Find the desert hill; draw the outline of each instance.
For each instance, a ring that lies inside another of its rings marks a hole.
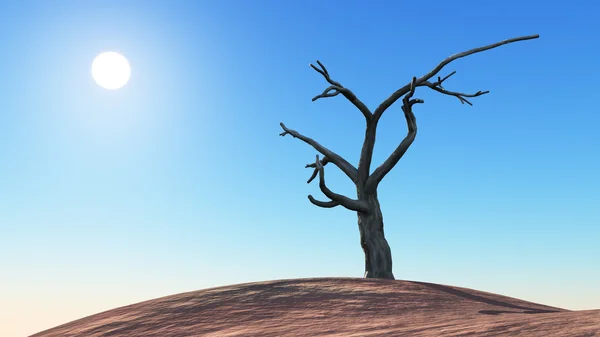
[[[260,337],[307,336],[335,336],[356,337],[379,336],[504,336],[584,337],[600,336],[600,310],[571,311],[528,302],[504,296],[463,288],[419,282],[353,278],[316,278],[269,281],[213,288],[173,295],[114,309],[77,320],[36,334],[30,337],[66,337],[70,336],[103,337],[113,336],[144,337],[196,336],[215,337],[253,336]]]

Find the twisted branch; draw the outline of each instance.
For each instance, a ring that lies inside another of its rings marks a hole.
[[[319,171],[318,170],[315,163],[311,163],[306,165],[305,168],[314,168],[314,170],[311,176],[307,182],[308,183],[312,182],[317,175]],[[326,157],[323,157],[323,158],[321,161],[321,165],[324,166],[331,161]]]
[[[316,199],[311,195],[308,195],[308,198],[311,203],[317,206],[324,208],[332,208],[340,205],[340,203],[336,201],[330,201],[324,202],[326,201],[320,201]]]
[[[315,168],[319,173],[319,186],[324,195],[332,200],[327,202],[317,200],[311,195],[307,196],[310,202],[318,206],[328,208],[334,207],[340,205],[350,210],[361,212],[368,212],[368,205],[363,201],[355,200],[339,194],[333,192],[326,186],[325,182],[324,171],[324,167],[319,159],[319,155],[316,155]]]

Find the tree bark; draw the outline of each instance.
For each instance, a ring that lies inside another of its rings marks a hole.
[[[369,212],[357,212],[358,216],[358,223],[360,234],[360,243],[365,255],[365,278],[370,278],[395,279],[392,272],[392,261],[391,250],[384,235],[383,222],[383,218],[376,192],[360,195],[359,191],[359,200],[364,201],[368,203]]]

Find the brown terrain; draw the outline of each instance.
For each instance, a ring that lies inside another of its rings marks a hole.
[[[316,278],[271,281],[213,288],[159,298],[111,310],[83,318],[33,335],[32,337],[60,337],[75,336],[96,337],[121,336],[142,337],[195,336],[218,337],[249,336],[255,337],[320,336],[505,336],[583,337],[600,336],[600,310],[571,311],[528,302],[500,295],[463,288],[420,282],[354,278]]]

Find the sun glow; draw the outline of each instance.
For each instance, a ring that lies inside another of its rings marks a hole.
[[[111,90],[118,89],[124,86],[129,80],[131,73],[130,65],[126,58],[121,54],[114,52],[105,52],[100,54],[93,60],[91,72],[93,78],[97,84],[106,89]]]

